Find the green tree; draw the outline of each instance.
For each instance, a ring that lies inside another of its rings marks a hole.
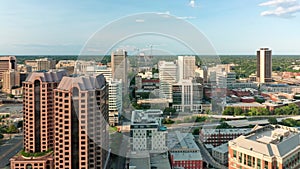
[[[237,116],[242,115],[243,114],[243,110],[239,107],[235,107],[234,110],[234,115]]]
[[[265,101],[265,99],[261,98],[255,97],[255,101],[259,103],[264,103]]]
[[[9,99],[10,98],[14,98],[14,95],[12,94],[8,94]]]
[[[176,109],[171,107],[166,107],[163,112],[165,115],[170,115],[171,112],[171,115],[175,113],[176,113]]]
[[[172,124],[176,122],[168,118],[167,119],[163,119],[162,122],[164,124]]]
[[[12,124],[7,128],[6,132],[11,134],[12,133],[18,133],[19,132],[15,125],[13,124]]]
[[[222,114],[225,115],[234,115],[234,108],[232,107],[226,107],[223,112]]]
[[[268,120],[269,123],[272,124],[277,124],[278,122],[276,118],[274,117],[270,117]]]
[[[300,109],[299,108],[296,104],[292,103],[294,104],[289,104],[289,105],[278,108],[274,110],[274,113],[277,115],[299,115],[300,113],[299,114]]]
[[[298,123],[297,122],[297,121],[293,119],[289,118],[282,120],[281,124],[286,126],[293,127],[297,126],[300,124]]]
[[[223,122],[215,128],[220,129],[228,129],[233,127],[229,125],[225,122]]]
[[[198,116],[195,121],[196,122],[203,122],[207,120],[207,117],[205,116],[199,116],[201,117]]]
[[[193,130],[192,134],[195,135],[199,135],[199,133],[200,129],[198,128],[197,128]]]

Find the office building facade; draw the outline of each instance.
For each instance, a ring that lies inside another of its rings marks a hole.
[[[181,80],[192,78],[196,77],[195,76],[196,65],[196,60],[195,56],[178,56],[178,62],[177,60],[178,66],[178,79]]]
[[[3,73],[9,70],[13,70],[11,69],[17,70],[17,61],[15,56],[4,56],[0,57],[0,81],[2,85],[3,75]]]
[[[183,112],[191,112],[200,113],[202,110],[201,106],[203,95],[203,86],[199,83],[192,79],[188,80],[183,80],[179,82],[172,85],[172,96],[173,102],[172,107],[176,109],[176,111]]]
[[[159,153],[163,153],[167,151],[168,149],[166,144],[167,140],[167,133],[166,129],[162,124],[162,117],[163,111],[159,110],[150,109],[145,111],[141,110],[136,110],[132,112],[132,116],[130,128],[131,142],[131,147],[132,151],[134,151],[138,153],[142,152]]]
[[[109,82],[108,80],[109,88],[108,102],[109,104],[109,125],[114,126],[118,124],[119,122],[119,118],[122,112],[122,82],[121,80],[117,81],[110,80]]]
[[[260,48],[257,52],[257,82],[262,83],[272,82],[272,51],[268,48]]]
[[[219,146],[222,144],[226,143],[231,140],[236,138],[244,134],[246,134],[250,132],[251,131],[247,128],[243,129],[214,129],[204,128],[200,130],[199,134],[199,138],[202,143],[206,144],[210,144],[214,146]]]
[[[24,152],[38,155],[36,154],[46,153],[42,156],[38,156],[34,158],[30,157],[25,157],[21,155],[17,155],[10,160],[11,164],[11,168],[16,169],[24,169],[31,168],[35,169],[46,168],[53,169],[53,160],[52,151],[54,147],[54,91],[57,87],[62,78],[66,75],[66,71],[52,71],[48,72],[35,72],[31,73],[23,83],[23,114],[24,122],[23,126],[24,138]]]
[[[54,152],[54,163],[55,169],[70,168],[97,168],[101,169],[105,167],[109,146],[108,131],[107,129],[108,125],[108,86],[103,75],[99,75],[95,76],[64,77],[55,91],[54,112],[55,120]]]
[[[20,87],[20,72],[16,71],[18,70],[12,69],[10,70],[9,70],[3,73],[3,77],[2,90],[3,92],[11,94],[12,93],[12,89],[15,88]]]
[[[159,61],[158,65],[159,73],[159,77],[160,81],[159,86],[160,91],[159,92],[160,98],[164,98],[169,100],[169,102],[172,102],[172,84],[176,83],[177,81],[177,63],[175,62],[173,62]]]
[[[119,49],[111,53],[111,63],[112,75],[112,79],[116,80],[121,79],[122,79],[123,87],[122,86],[123,94],[127,94],[128,88],[128,69],[127,52],[124,50]]]
[[[246,169],[296,169],[300,168],[300,156],[299,133],[298,129],[284,126],[276,125],[269,125],[265,126],[256,126],[253,131],[246,135],[237,138],[229,142],[228,169],[237,169],[241,168]]]
[[[27,60],[25,61],[25,65],[31,66],[32,67],[32,71],[47,71],[51,69],[55,69],[56,63],[56,61],[49,58],[44,58],[40,59],[32,60]]]

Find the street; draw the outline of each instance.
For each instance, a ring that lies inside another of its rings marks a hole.
[[[197,145],[198,145],[199,148],[203,159],[205,161],[209,164],[215,168],[222,169],[227,169],[227,167],[222,165],[215,161],[211,155],[209,153],[201,142],[196,138],[195,140]]]
[[[4,144],[0,145],[0,168],[3,168],[9,164],[9,159],[18,153],[23,147],[23,137],[21,136],[14,136],[16,137],[12,137],[9,141],[8,139]]]

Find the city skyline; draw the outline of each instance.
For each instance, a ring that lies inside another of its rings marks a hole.
[[[20,55],[24,54],[28,55],[37,54],[35,55],[48,54],[52,55],[59,54],[69,54],[74,55],[79,54],[87,41],[93,34],[106,25],[120,18],[134,14],[147,12],[162,13],[173,15],[190,23],[202,32],[209,40],[216,49],[217,54],[255,54],[252,52],[260,47],[269,47],[273,49],[274,55],[281,54],[294,55],[300,53],[300,50],[296,47],[300,40],[294,36],[299,34],[299,17],[297,13],[300,9],[299,1],[295,0],[247,0],[241,1],[233,0],[229,3],[228,1],[202,1],[194,0],[190,1],[186,0],[174,1],[147,1],[142,3],[137,1],[125,2],[127,1],[102,1],[76,2],[66,1],[62,2],[56,1],[41,2],[31,1],[17,3],[14,1],[3,3],[0,8],[1,14],[0,20],[7,25],[1,28],[0,35],[3,39],[0,50],[2,55]],[[112,10],[112,7],[116,7],[121,5],[123,10]],[[138,21],[142,22],[142,18]]]

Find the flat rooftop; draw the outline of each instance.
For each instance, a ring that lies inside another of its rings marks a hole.
[[[269,121],[267,119],[263,119],[263,120],[247,121],[249,120],[242,120],[226,121],[226,122],[228,125],[236,127],[246,127],[250,125],[262,125],[269,124]]]
[[[202,134],[206,135],[219,134],[219,133],[224,134],[233,134],[240,133],[245,134],[250,132],[252,130],[249,128],[233,129],[207,129],[203,128],[201,131]]]
[[[216,151],[222,153],[228,153],[228,143],[224,143],[226,144],[223,144],[212,149],[214,151]]]
[[[165,153],[166,154],[151,154],[150,157],[150,162],[151,168],[155,168],[156,166],[156,169],[171,169],[171,167],[168,157],[169,156]]]
[[[225,108],[226,107],[264,107],[266,106],[256,102],[250,103],[246,103],[240,102],[238,103],[230,103],[226,104]]]
[[[269,126],[259,127],[248,134],[243,136],[241,136],[229,142],[229,145],[233,146],[237,146],[246,149],[263,154],[267,156],[273,156],[282,157],[286,155],[290,152],[297,147],[299,147],[300,138],[299,136],[299,132],[297,128],[288,127],[279,125],[267,125]]]
[[[194,136],[190,133],[181,133],[178,131],[173,132],[168,134],[168,139],[167,143],[168,147],[171,151],[173,150],[184,149],[188,151],[188,150],[193,151],[193,150],[198,151],[200,151],[198,146],[197,145],[194,140]]]
[[[190,133],[181,133],[178,131],[176,131],[172,133],[169,133],[168,138],[167,144],[170,151],[171,156],[173,156],[174,161],[181,161],[198,160],[202,160],[202,155],[201,155],[199,147],[197,145],[194,140],[194,136]]]
[[[142,153],[138,152],[140,153],[131,152],[130,155],[129,169],[150,169],[150,157],[149,153]]]
[[[137,124],[159,124],[162,117],[163,113],[161,110],[157,109],[151,109],[149,110],[145,110],[147,111],[141,110],[134,110],[132,113],[132,117],[131,121],[132,125]]]
[[[197,160],[202,160],[202,156],[200,152],[192,152],[188,153],[184,152],[171,152],[171,154],[173,157],[174,161],[189,161],[194,160],[192,161]]]

